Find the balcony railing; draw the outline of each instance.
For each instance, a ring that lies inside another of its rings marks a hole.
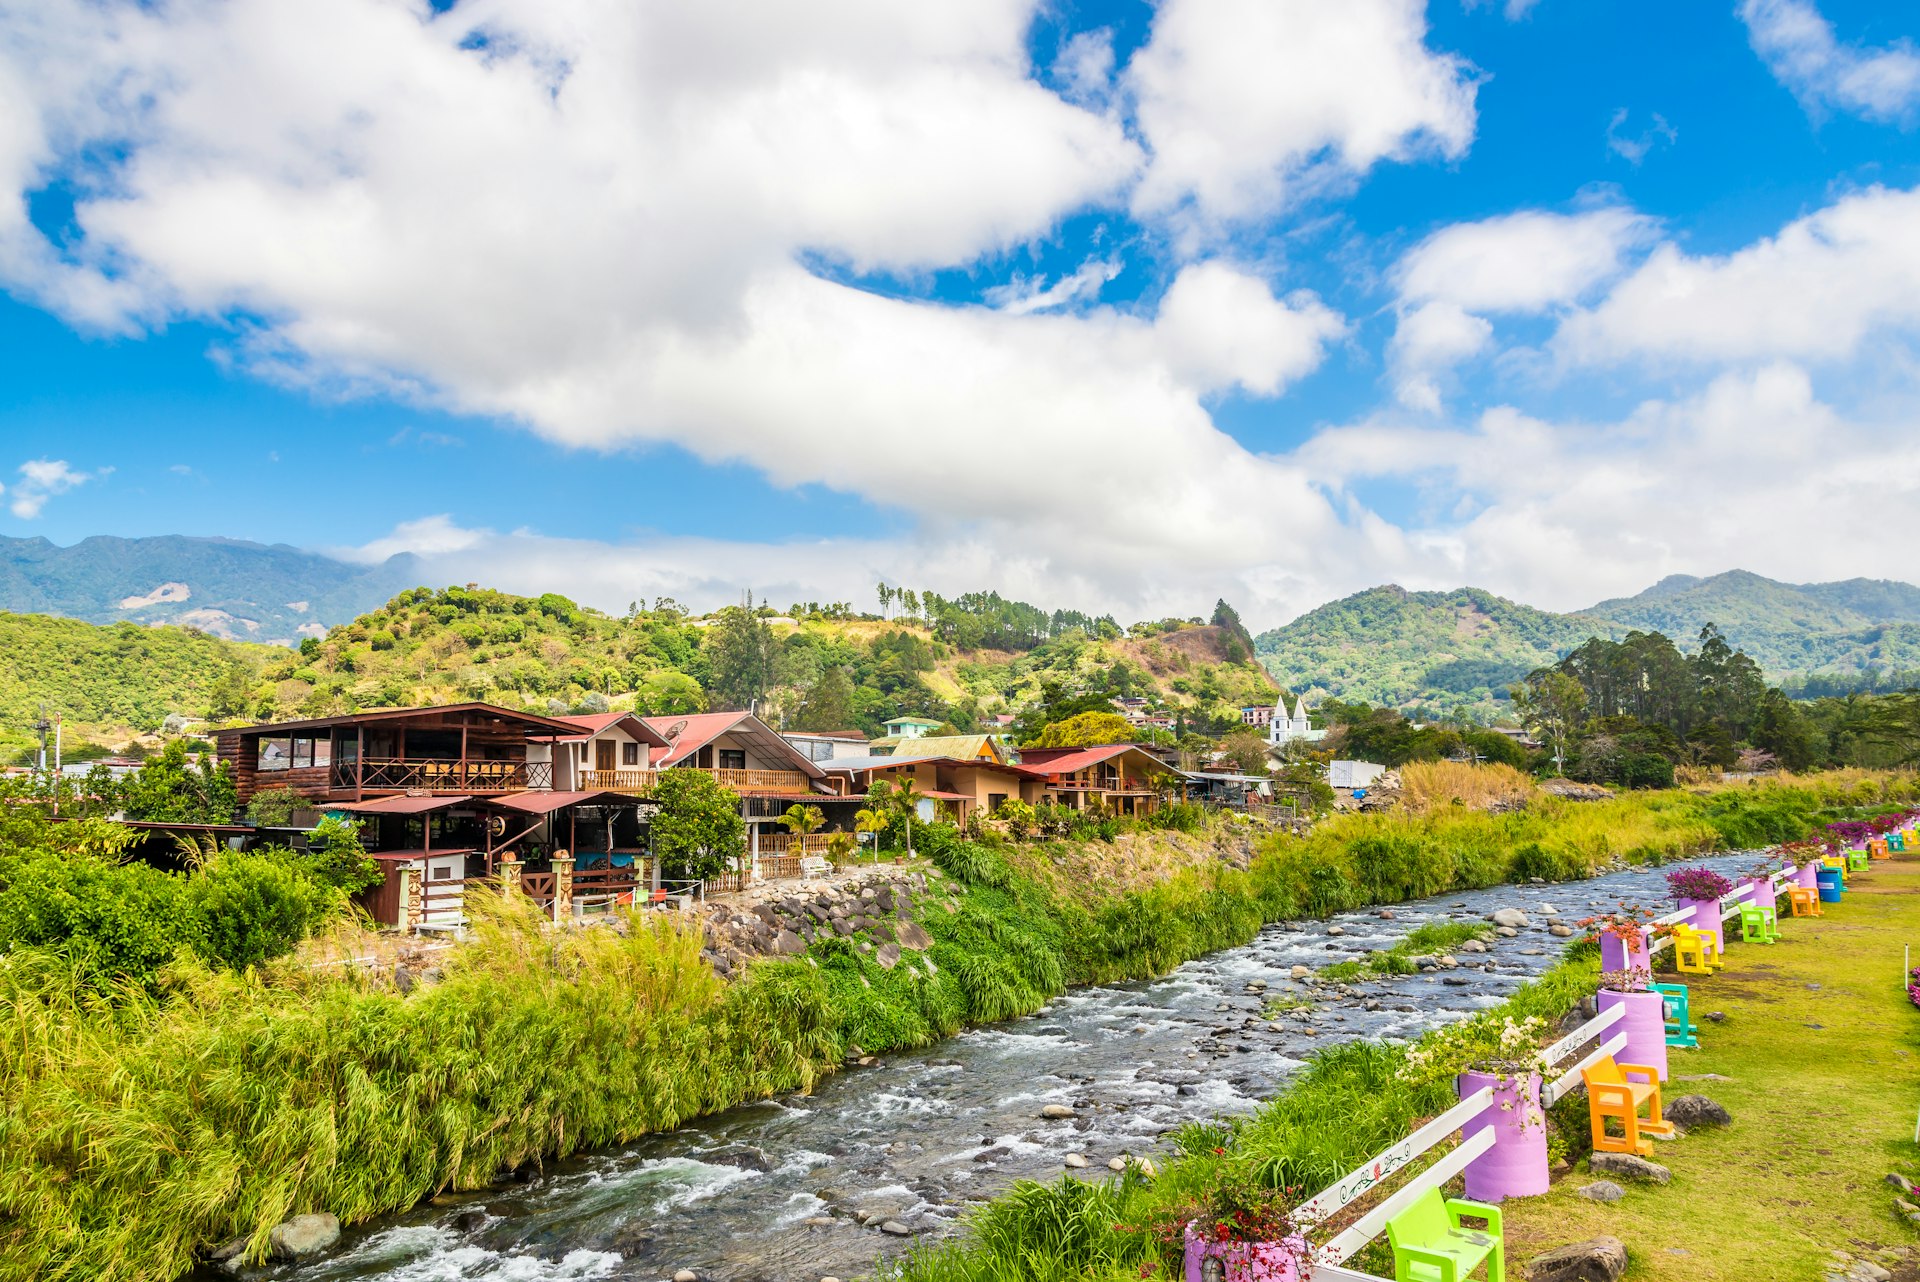
[[[332,784],[335,789],[392,792],[457,793],[462,794],[548,790],[552,787],[552,766],[545,762],[477,760],[433,760],[364,759],[358,762],[336,761],[332,768]]]
[[[758,792],[810,792],[808,777],[797,771],[762,769],[706,769],[701,772],[710,775],[721,785],[743,795]],[[584,790],[612,790],[644,795],[651,793],[663,771],[656,769],[629,768],[608,770],[587,769],[579,772],[579,789]],[[675,769],[699,769],[692,767],[671,767]]]

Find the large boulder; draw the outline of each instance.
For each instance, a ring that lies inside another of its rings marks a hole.
[[[1506,927],[1516,929],[1527,928],[1530,924],[1530,918],[1526,912],[1517,908],[1501,908],[1492,913],[1490,919],[1496,927]]]
[[[1593,1201],[1604,1203],[1617,1202],[1625,1196],[1625,1191],[1618,1183],[1602,1180],[1587,1184],[1577,1190],[1578,1195]]]
[[[1626,1247],[1619,1238],[1602,1236],[1555,1249],[1532,1259],[1528,1265],[1526,1276],[1529,1282],[1615,1282],[1626,1270],[1628,1259]]]
[[[899,944],[890,942],[880,946],[874,956],[874,960],[882,967],[889,970],[893,969],[899,963],[901,956],[901,948]]]
[[[791,930],[782,929],[776,935],[769,950],[778,955],[798,955],[805,952],[807,943]]]
[[[1728,1111],[1721,1105],[1707,1096],[1699,1094],[1688,1094],[1676,1098],[1664,1105],[1663,1114],[1666,1119],[1688,1129],[1710,1126],[1725,1126],[1731,1124],[1732,1119]]]
[[[1668,1168],[1636,1155],[1613,1152],[1595,1151],[1589,1157],[1590,1170],[1597,1175],[1603,1174],[1623,1178],[1665,1184],[1671,1181],[1671,1173]]]
[[[926,931],[917,923],[911,920],[905,920],[899,924],[896,934],[898,942],[902,947],[919,951],[924,951],[932,946],[933,941]]]
[[[332,1247],[341,1235],[340,1223],[334,1215],[327,1213],[314,1213],[295,1216],[273,1228],[269,1236],[269,1251],[272,1259],[286,1261],[295,1261],[312,1257]]]

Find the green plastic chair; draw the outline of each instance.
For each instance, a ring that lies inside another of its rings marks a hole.
[[[1848,871],[1855,872],[1861,872],[1868,871],[1870,856],[1865,850],[1855,851],[1849,850],[1846,855],[1846,863]]]
[[[1690,992],[1685,984],[1652,983],[1648,985],[1650,991],[1659,993],[1662,998],[1667,1046],[1696,1049],[1699,1044],[1697,1037],[1697,1025],[1690,1021]]]
[[[1757,905],[1743,904],[1739,909],[1743,943],[1773,944],[1779,937],[1778,928],[1769,922],[1767,910]]]
[[[1389,1240],[1395,1256],[1395,1282],[1462,1282],[1485,1260],[1487,1282],[1504,1282],[1504,1247],[1500,1209],[1491,1205],[1462,1199],[1446,1199],[1436,1187],[1386,1224]],[[1485,1231],[1462,1228],[1460,1221],[1464,1215],[1487,1220]]]

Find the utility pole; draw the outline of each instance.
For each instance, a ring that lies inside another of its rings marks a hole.
[[[37,772],[44,775],[47,769],[47,734],[53,727],[46,714],[46,705],[42,702],[39,706],[39,719],[30,727],[38,733],[40,742],[37,763]]]

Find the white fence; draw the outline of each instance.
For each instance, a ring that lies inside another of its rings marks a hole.
[[[1429,1191],[1449,1181],[1495,1143],[1495,1127],[1484,1127],[1420,1173],[1315,1252],[1314,1282],[1379,1282],[1371,1277],[1340,1265],[1385,1229],[1387,1223]],[[1297,1213],[1303,1225],[1324,1221],[1378,1187],[1417,1158],[1434,1149],[1474,1119],[1493,1099],[1493,1088],[1484,1086],[1410,1135],[1376,1155],[1300,1206]],[[1580,1081],[1580,1070],[1625,1047],[1626,1034],[1610,1032],[1625,1016],[1625,1007],[1615,1007],[1588,1021],[1546,1049],[1542,1057],[1554,1067],[1597,1039],[1602,1045],[1577,1061],[1565,1074],[1542,1088],[1542,1103],[1549,1106]]]

